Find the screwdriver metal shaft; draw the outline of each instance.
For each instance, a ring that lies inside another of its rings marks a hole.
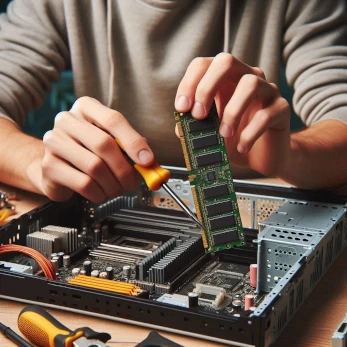
[[[175,193],[166,183],[162,183],[162,186],[166,191],[174,200],[188,216],[189,217],[193,220],[194,220],[197,225],[202,229],[204,229],[203,225],[200,222],[195,215],[183,202]]]

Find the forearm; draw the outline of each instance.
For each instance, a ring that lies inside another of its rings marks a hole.
[[[291,144],[290,153],[287,165],[279,176],[286,181],[291,184],[301,188],[313,189],[326,188],[334,188],[347,183],[347,126],[338,121],[328,120],[317,124],[300,132],[291,135]]]
[[[2,159],[0,161],[0,181],[7,184],[38,193],[42,192],[40,185],[41,183],[41,170],[40,165],[44,152],[41,141],[25,134],[14,124],[6,119],[0,118],[0,154]]]

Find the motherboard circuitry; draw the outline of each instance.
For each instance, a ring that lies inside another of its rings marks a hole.
[[[189,177],[197,215],[204,228],[201,232],[206,253],[218,251],[236,246],[240,246],[244,244],[243,230],[233,183],[233,179],[226,149],[223,137],[219,133],[219,128],[220,122],[215,104],[213,104],[206,118],[202,120],[195,120],[190,113],[182,113],[176,112],[175,117],[187,168],[189,172]]]
[[[145,325],[153,328],[180,332],[227,344],[263,347],[271,345],[277,338],[327,270],[347,244],[347,205],[340,202],[324,202],[305,200],[301,194],[290,198],[291,189],[285,192],[289,198],[283,197],[283,188],[251,186],[247,183],[244,192],[237,191],[237,199],[247,199],[251,210],[241,209],[243,221],[246,213],[251,212],[251,226],[242,230],[243,246],[220,249],[216,252],[205,252],[201,232],[194,222],[181,211],[170,208],[153,207],[153,194],[145,188],[135,194],[118,197],[100,205],[95,205],[77,195],[66,203],[49,203],[9,223],[0,229],[0,297],[21,301],[34,302],[49,306],[141,325]],[[190,187],[190,182],[175,177],[172,184],[182,191]],[[265,218],[259,219],[265,209],[278,204],[279,198],[282,202]],[[222,173],[218,172],[218,185],[225,181]],[[266,189],[278,195],[265,195]],[[215,203],[221,202],[217,197]]]

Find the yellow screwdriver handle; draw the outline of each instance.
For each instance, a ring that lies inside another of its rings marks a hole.
[[[132,159],[128,156],[124,149],[123,145],[117,140],[116,141],[123,152],[126,156],[128,160],[130,160],[136,170],[138,171],[145,181],[149,189],[153,191],[160,190],[162,183],[166,183],[170,177],[170,171],[161,167],[155,160],[150,166],[144,167],[138,164],[134,163]]]
[[[35,305],[30,305],[22,310],[18,318],[18,327],[22,334],[30,341],[34,344],[40,347],[72,347],[74,341],[84,335],[84,331],[72,331],[63,325],[46,311],[40,307]]]
[[[0,209],[0,223],[6,220],[6,218],[8,218],[10,214],[10,211],[6,209],[2,209],[1,211]]]

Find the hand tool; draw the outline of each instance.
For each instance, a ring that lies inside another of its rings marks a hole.
[[[20,312],[18,319],[18,327],[22,334],[31,342],[40,347],[107,347],[106,342],[112,337],[107,333],[98,333],[87,327],[82,327],[73,331],[67,328],[41,307],[36,305],[29,305]]]
[[[34,347],[33,345],[29,343],[20,336],[18,334],[8,327],[1,323],[0,324],[0,332],[9,339],[13,341],[17,346],[24,347]]]
[[[6,209],[2,209],[1,211],[0,209],[0,223],[6,220],[7,216],[8,218],[10,214],[10,211]]]
[[[123,153],[126,157],[140,174],[142,176],[150,190],[159,190],[162,186],[166,191],[181,208],[200,228],[204,229],[203,225],[200,222],[195,215],[183,202],[167,184],[170,177],[170,171],[162,167],[155,161],[149,166],[145,167],[141,166],[133,161],[126,152],[122,144],[116,139],[116,141]]]

